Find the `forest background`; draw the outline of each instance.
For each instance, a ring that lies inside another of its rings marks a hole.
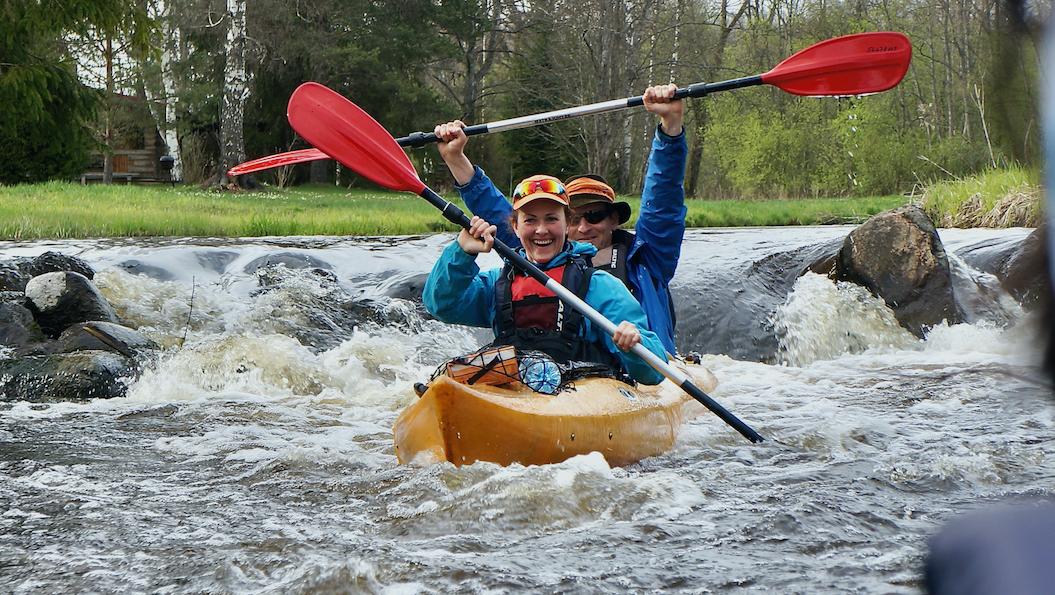
[[[909,193],[927,183],[998,169],[1037,168],[1041,156],[1037,116],[1039,29],[1048,5],[990,0],[223,0],[0,0],[0,185],[75,178],[93,150],[108,154],[121,136],[147,121],[156,126],[176,161],[176,176],[188,182],[207,182],[245,159],[305,147],[289,127],[284,114],[290,92],[303,81],[316,80],[347,96],[399,136],[457,118],[473,124],[634,95],[650,84],[710,82],[765,72],[796,51],[829,37],[865,31],[904,31],[914,44],[913,63],[904,81],[891,91],[867,97],[832,99],[799,98],[768,87],[727,92],[688,102],[687,130],[690,149],[686,190],[694,198],[751,198],[860,196]],[[582,118],[472,139],[468,153],[502,187],[537,171],[563,176],[586,171],[604,174],[621,193],[639,193],[655,122],[648,113],[639,110]],[[325,161],[275,173],[279,183],[323,182],[355,184],[354,177]],[[432,148],[410,152],[426,183],[448,188],[451,180]],[[140,111],[118,108],[121,95],[139,98]]]

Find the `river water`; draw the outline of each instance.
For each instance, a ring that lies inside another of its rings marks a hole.
[[[50,249],[78,255],[99,271],[95,281],[122,316],[167,348],[158,365],[130,386],[127,398],[79,403],[0,405],[0,592],[302,593],[361,592],[639,592],[918,593],[927,538],[955,515],[1003,498],[1050,495],[1055,474],[1051,386],[1038,374],[1035,323],[1004,297],[993,320],[934,328],[922,342],[899,328],[887,308],[864,291],[812,275],[803,276],[769,323],[780,338],[780,357],[770,364],[705,353],[704,360],[720,381],[712,396],[769,439],[753,446],[706,411],[686,424],[673,451],[626,468],[611,468],[597,453],[549,466],[398,466],[390,429],[399,411],[415,398],[412,388],[442,360],[474,349],[486,334],[427,320],[411,302],[388,298],[394,288],[427,272],[450,234],[419,238],[81,241],[1,244],[2,257],[33,255]],[[681,309],[708,292],[709,281],[773,254],[844,236],[849,227],[690,230],[673,288]],[[332,267],[335,277],[280,269],[263,292],[257,275],[243,272],[254,259],[277,253],[310,256]],[[949,251],[1025,236],[1028,230],[942,230]],[[377,300],[372,321],[348,307],[349,298]],[[731,302],[704,315],[720,318],[738,306]]]

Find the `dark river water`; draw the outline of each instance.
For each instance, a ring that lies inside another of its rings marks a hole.
[[[0,405],[0,591],[19,593],[265,593],[632,592],[919,593],[927,538],[957,514],[1009,497],[1050,495],[1055,478],[1054,403],[1035,366],[1040,353],[1032,320],[1005,297],[995,319],[935,328],[921,341],[900,328],[884,305],[860,289],[807,274],[767,323],[779,339],[779,357],[767,364],[713,352],[702,359],[720,380],[713,396],[769,439],[753,446],[705,410],[685,426],[673,451],[626,468],[612,468],[597,453],[550,466],[399,466],[394,455],[391,424],[439,362],[474,349],[487,335],[427,319],[393,290],[428,271],[450,234],[422,238],[84,241],[0,244],[0,258],[55,250],[78,255],[99,271],[95,281],[123,318],[166,347],[160,362],[130,386],[127,398],[79,403]],[[848,227],[690,230],[673,288],[681,309],[715,288],[715,281],[770,255],[844,236]],[[316,258],[336,277],[279,269],[268,292],[246,267],[258,258],[281,253]],[[1030,230],[942,230],[951,253],[985,241],[1022,239]],[[374,301],[374,315],[365,317],[347,305],[350,299]],[[682,337],[699,336],[703,318],[683,319]],[[700,318],[727,316],[737,304],[701,311]]]

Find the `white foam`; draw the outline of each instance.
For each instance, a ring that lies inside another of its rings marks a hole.
[[[845,282],[834,283],[827,277],[808,272],[797,280],[784,305],[779,308],[772,319],[778,336],[780,360],[793,365],[805,365],[821,359],[833,359],[845,354],[861,353],[873,349],[893,349],[910,347],[917,342],[916,338],[901,326],[882,300],[874,296],[865,288]]]

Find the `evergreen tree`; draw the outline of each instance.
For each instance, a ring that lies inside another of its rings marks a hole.
[[[89,36],[98,30],[116,31],[131,23],[127,30],[147,27],[146,15],[130,9],[128,3],[121,0],[42,0],[35,2],[20,0],[0,0],[0,105],[4,106],[4,118],[0,119],[0,183],[11,184],[74,177],[84,166],[93,143],[89,129],[102,95],[82,85],[78,79],[66,41],[71,36]]]

